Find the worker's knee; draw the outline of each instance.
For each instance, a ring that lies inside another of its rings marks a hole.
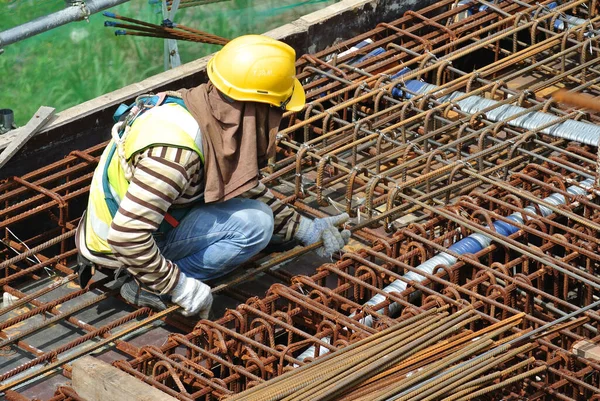
[[[257,201],[259,205],[254,213],[256,228],[256,240],[260,243],[259,247],[263,248],[267,246],[273,234],[274,226],[274,217],[271,208],[262,202]]]
[[[273,233],[274,225],[274,219],[272,211],[269,206],[262,202],[254,200],[244,200],[244,208],[240,212],[240,217],[244,222],[243,234],[247,242],[247,245],[261,249],[267,246]]]

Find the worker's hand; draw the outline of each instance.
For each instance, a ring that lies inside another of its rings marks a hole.
[[[339,215],[311,220],[302,216],[300,222],[298,230],[294,237],[305,245],[310,245],[320,240],[323,240],[323,246],[316,251],[320,256],[329,257],[335,252],[341,249],[346,244],[347,244],[351,234],[347,229],[340,232],[338,226],[348,221],[349,216],[346,212]]]
[[[172,299],[173,302],[181,306],[185,310],[181,313],[185,316],[191,316],[199,314],[201,319],[207,319],[212,305],[213,300],[210,287],[199,280],[188,277],[182,272],[180,272],[179,281],[171,293]]]

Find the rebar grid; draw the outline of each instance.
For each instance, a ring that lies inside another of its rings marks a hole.
[[[150,316],[149,308],[127,311],[126,305],[110,319],[104,318],[101,324],[89,324],[81,314],[97,308],[110,298],[114,299],[115,291],[105,286],[113,277],[98,277],[82,290],[74,282],[76,276],[71,268],[75,264],[76,254],[73,238],[78,221],[86,202],[91,176],[103,147],[99,145],[84,152],[80,151],[74,152],[63,160],[21,177],[14,177],[0,184],[0,190],[3,239],[1,270],[3,274],[0,280],[5,297],[0,312],[0,332],[3,368],[0,377],[2,392],[35,376],[37,370],[49,363],[58,363],[84,344],[108,338],[124,329],[129,329]],[[125,354],[137,355],[137,347],[116,338],[116,347]],[[57,323],[66,327],[65,341],[60,335],[55,341],[46,342],[58,334],[53,328]],[[98,317],[91,319],[95,321],[104,314],[98,308]],[[48,337],[41,341],[45,332]]]
[[[355,240],[337,261],[320,266],[314,274],[291,277],[268,262],[244,277],[264,272],[282,282],[272,285],[264,297],[252,297],[214,322],[202,320],[187,334],[171,334],[162,347],[135,347],[121,340],[117,347],[133,357],[113,365],[181,400],[208,400],[224,398],[278,378],[328,353],[349,348],[393,326],[445,306],[451,317],[471,307],[475,318],[457,334],[466,338],[523,314],[519,324],[499,337],[500,343],[543,329],[531,337],[532,348],[496,369],[480,382],[468,381],[454,398],[476,396],[482,399],[600,399],[600,364],[577,348],[582,341],[591,346],[598,340],[599,245],[600,211],[597,203],[599,116],[554,102],[549,95],[560,87],[599,96],[598,2],[594,1],[460,1],[445,0],[386,24],[318,53],[298,58],[298,75],[307,92],[307,107],[300,113],[286,113],[278,138],[278,154],[263,171],[263,180],[279,198],[312,217],[348,211]],[[20,178],[12,178],[0,186],[2,207],[4,290],[32,307],[31,316],[50,313],[86,331],[89,339],[100,336],[108,343],[114,334],[69,317],[69,310],[56,309],[70,296],[77,300],[90,290],[43,302],[36,298],[51,291],[50,285],[29,296],[16,289],[25,282],[42,280],[48,267],[61,277],[57,287],[72,282],[73,231],[85,205],[92,173],[104,143]],[[369,389],[382,391],[409,373],[401,368],[392,375],[366,384],[357,399],[370,399]],[[13,344],[37,358],[31,363],[50,361],[60,367],[55,350],[42,352],[18,337]],[[251,295],[236,289],[239,278],[216,288],[239,300]],[[420,356],[416,363],[425,366],[447,356],[449,350]],[[52,400],[77,399],[71,388],[61,387]],[[277,262],[297,257],[306,250],[295,249],[272,259]],[[108,290],[101,280],[90,287],[104,295]],[[15,237],[34,225],[39,229],[25,238]],[[142,327],[152,319],[152,314],[133,326]],[[12,370],[0,376],[4,381],[17,374]],[[17,318],[0,326],[10,328]],[[147,309],[132,314],[148,316]]]
[[[264,299],[251,299],[215,322],[200,322],[193,333],[187,336],[173,335],[161,351],[141,349],[147,353],[129,363],[119,362],[117,366],[133,374],[135,368],[148,374],[143,380],[155,380],[167,386],[171,377],[153,367],[153,362],[177,359],[176,371],[181,365],[180,359],[185,355],[190,364],[211,368],[211,379],[221,384],[221,390],[198,385],[199,391],[192,392],[194,380],[188,382],[185,395],[193,399],[203,399],[207,392],[219,396],[234,393],[285,372],[294,364],[301,364],[291,359],[311,344],[316,345],[313,356],[319,355],[323,340],[340,348],[369,334],[368,328],[361,325],[366,314],[377,320],[372,326],[381,331],[393,321],[386,317],[392,303],[404,305],[399,319],[405,319],[439,305],[451,305],[453,312],[470,303],[484,323],[471,323],[471,331],[498,322],[525,311],[525,316],[517,332],[534,329],[587,305],[584,287],[569,278],[523,257],[515,257],[497,261],[499,252],[503,257],[510,254],[494,244],[474,255],[465,255],[453,266],[439,266],[434,274],[421,273],[424,279],[419,283],[412,281],[402,293],[389,293],[381,304],[368,307],[361,306],[394,280],[405,280],[404,275],[439,251],[449,252],[446,244],[461,237],[461,226],[447,219],[433,218],[426,223],[399,230],[388,242],[353,253],[346,253],[340,262],[322,266],[314,277],[298,276],[292,288],[274,284]],[[597,380],[596,362],[575,356],[571,351],[574,341],[597,338],[598,315],[590,310],[569,327],[559,326],[556,331],[538,339],[538,344],[532,354],[536,356],[536,363],[548,368],[548,375],[539,387],[548,387],[554,396],[566,387],[568,394],[575,391],[589,397],[598,393]],[[516,240],[538,241],[539,249],[549,253],[557,247],[568,249],[572,242],[565,239],[571,226],[559,224],[551,218],[547,223],[531,220],[528,229],[519,230],[512,238]],[[579,292],[563,298],[559,295],[566,287]],[[492,188],[487,194],[499,195],[508,193],[502,189]],[[528,183],[516,179],[510,183],[515,189]],[[576,261],[565,250],[563,260]],[[556,285],[551,291],[543,291],[550,283]],[[346,316],[352,316],[355,323],[349,324]],[[599,292],[592,290],[592,298]],[[553,235],[543,236],[553,230]]]

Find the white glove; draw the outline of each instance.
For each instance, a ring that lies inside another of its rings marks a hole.
[[[181,306],[185,310],[181,313],[185,316],[192,316],[198,314],[201,319],[207,319],[212,305],[213,299],[210,287],[199,280],[187,277],[181,270],[180,272],[179,281],[172,291],[171,294],[173,302]]]
[[[320,240],[323,240],[323,246],[317,250],[317,254],[324,257],[330,257],[335,252],[341,249],[346,244],[347,244],[351,234],[349,230],[344,230],[340,232],[338,226],[348,221],[349,216],[346,212],[339,215],[311,220],[302,216],[301,217],[298,230],[294,237],[305,245],[310,245]]]

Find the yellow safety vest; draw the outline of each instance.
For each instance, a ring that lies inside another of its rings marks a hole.
[[[115,124],[112,130],[113,138],[104,150],[94,174],[91,185],[87,211],[86,226],[86,244],[89,250],[98,253],[111,253],[111,249],[107,241],[108,234],[111,223],[118,209],[119,204],[126,194],[129,184],[129,177],[127,171],[131,169],[130,161],[132,157],[152,146],[169,146],[189,149],[197,152],[203,163],[204,159],[197,142],[196,132],[191,132],[189,126],[197,125],[191,114],[182,105],[177,103],[168,103],[155,107],[144,109],[131,119]]]

